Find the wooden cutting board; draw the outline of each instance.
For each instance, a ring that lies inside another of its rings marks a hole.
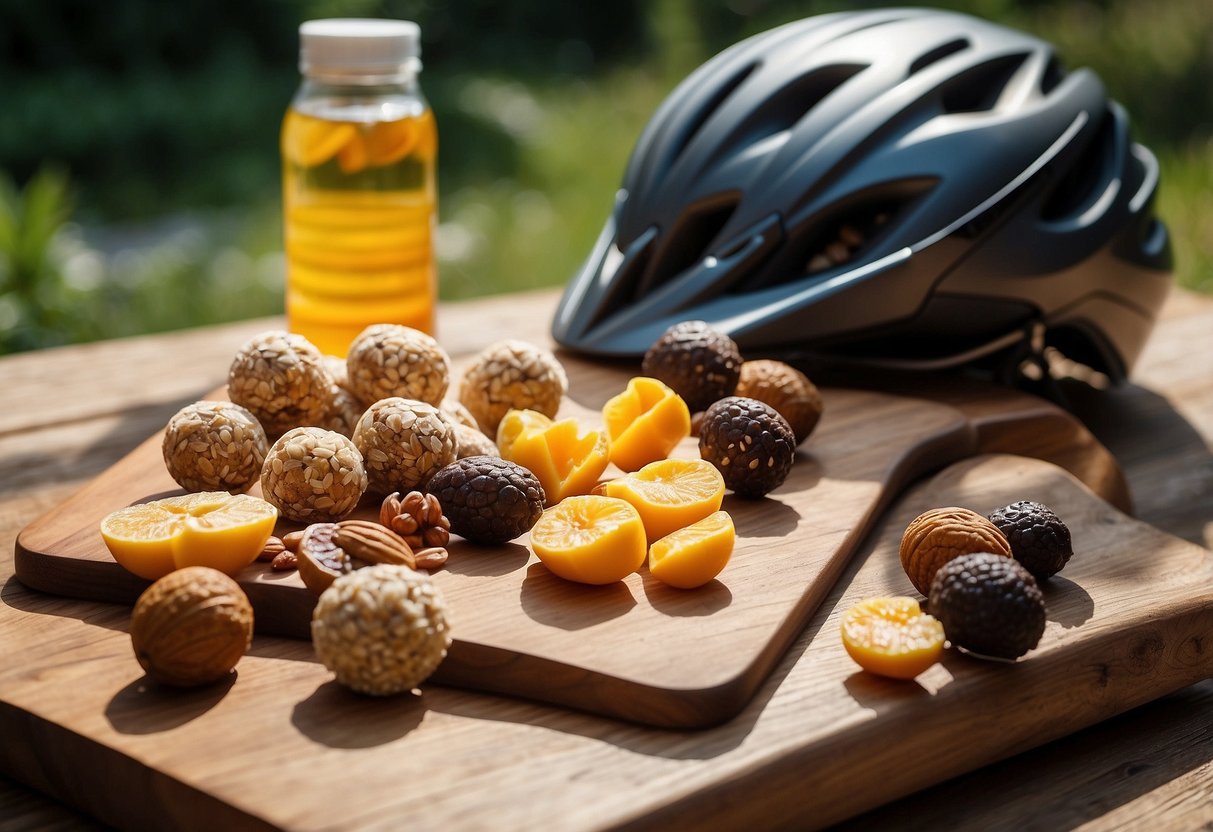
[[[455,540],[447,567],[433,576],[451,605],[455,642],[434,679],[440,683],[527,697],[658,726],[687,727],[714,724],[732,716],[746,703],[823,598],[880,512],[915,476],[1007,441],[1007,425],[1017,425],[1024,441],[1072,447],[1073,420],[1055,417],[1050,407],[1007,394],[994,409],[977,396],[959,397],[962,408],[914,397],[836,388],[825,390],[825,417],[801,450],[788,481],[765,500],[749,501],[727,496],[724,506],[733,516],[739,537],[732,561],[716,581],[695,591],[668,589],[642,571],[610,587],[586,587],[554,578],[527,548],[527,537],[491,550]],[[97,530],[100,519],[115,508],[180,492],[164,470],[157,434],[96,479],[75,498],[29,525],[18,538],[15,565],[18,578],[30,588],[68,597],[132,604],[147,584],[112,561]],[[238,577],[253,602],[258,632],[307,638],[313,598],[295,573],[275,573],[256,563]],[[627,370],[563,356],[571,387],[561,414],[595,425],[603,402],[626,385]],[[697,456],[696,444],[688,438],[674,455]],[[359,514],[374,516],[374,501],[366,500]],[[1101,479],[1119,483],[1104,464]],[[1081,458],[1100,458],[1096,447]],[[280,522],[280,533],[295,527]]]
[[[993,455],[959,463],[915,489],[883,517],[751,702],[726,724],[699,731],[656,731],[507,698],[427,685],[422,695],[378,701],[340,690],[299,640],[259,637],[230,684],[187,693],[149,686],[131,655],[122,607],[59,601],[9,582],[0,609],[7,658],[0,681],[0,767],[114,825],[147,828],[423,828],[427,829],[806,828],[829,824],[915,790],[1057,738],[1213,674],[1213,555],[1119,514],[1058,468],[1022,458]],[[841,648],[837,624],[842,611],[865,596],[914,593],[899,567],[896,544],[907,521],[926,508],[957,503],[982,512],[1025,496],[1052,505],[1072,528],[1076,552],[1067,569],[1044,586],[1049,618],[1040,646],[1016,664],[981,661],[953,652],[913,682],[884,681],[862,673]]]

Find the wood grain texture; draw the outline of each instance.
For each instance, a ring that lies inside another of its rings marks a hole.
[[[485,548],[454,539],[447,567],[435,575],[456,620],[454,645],[434,679],[440,683],[527,697],[662,727],[691,727],[717,723],[738,713],[819,603],[880,511],[913,477],[975,452],[973,427],[957,410],[928,401],[853,390],[827,390],[825,414],[816,432],[801,449],[788,481],[764,500],[725,499],[739,533],[731,564],[714,583],[691,592],[667,588],[641,571],[614,585],[590,588],[551,576],[527,547],[527,535],[501,547]],[[158,434],[86,486],[79,494],[30,525],[17,537],[16,576],[30,588],[63,596],[132,604],[147,585],[112,561],[96,528],[110,510],[180,491],[164,469]],[[254,606],[258,632],[309,639],[313,597],[295,573],[278,573],[257,562],[238,577]],[[601,404],[626,386],[626,370],[564,357],[571,389],[560,414],[597,426]],[[686,438],[674,455],[698,457],[696,439]],[[376,500],[368,498],[358,515],[377,517]],[[299,526],[280,522],[279,534]]]
[[[429,685],[421,696],[375,701],[339,690],[302,642],[258,636],[230,686],[181,694],[150,687],[129,653],[125,607],[53,599],[8,581],[0,608],[0,628],[17,637],[0,672],[0,729],[35,751],[17,767],[105,821],[137,826],[153,815],[185,828],[213,828],[214,801],[240,814],[233,822],[294,828],[641,828],[822,826],[901,795],[1064,735],[1206,677],[1213,669],[1207,636],[1213,626],[1213,560],[1207,552],[1120,515],[1052,465],[998,455],[960,463],[916,489],[895,507],[739,717],[713,729],[688,732],[644,729],[520,701]],[[1074,530],[1076,557],[1046,591],[1050,619],[1041,646],[1018,664],[988,663],[954,654],[912,683],[884,682],[861,673],[840,647],[837,618],[852,602],[875,593],[913,592],[898,565],[897,545],[904,523],[928,506],[959,503],[984,512],[1028,492],[1054,506]],[[115,779],[149,784],[141,806],[84,780],[79,761],[98,762]],[[56,645],[53,665],[40,659],[49,640]],[[276,789],[250,772],[273,772]]]

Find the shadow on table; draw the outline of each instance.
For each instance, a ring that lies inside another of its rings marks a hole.
[[[1138,519],[1206,548],[1213,542],[1207,538],[1205,528],[1213,519],[1213,454],[1204,436],[1163,396],[1151,390],[1132,384],[1109,390],[1098,390],[1075,380],[1066,380],[1061,384],[1069,409],[1116,458],[1128,480]],[[1204,512],[1193,512],[1193,506],[1206,506]]]
[[[1039,748],[919,792],[834,827],[838,832],[875,829],[926,830],[957,828],[958,820],[963,827],[994,832],[1036,828],[1035,817],[1048,818],[1048,828],[1077,828],[1087,822],[1108,817],[1112,811],[1213,762],[1213,733],[1204,716],[1213,705],[1213,680],[1207,680],[1115,718]],[[1120,818],[1125,828],[1132,828],[1135,822],[1149,829],[1148,815]],[[1144,750],[1141,741],[1126,747],[1115,740],[1126,737],[1155,738]],[[1204,733],[1205,742],[1191,741],[1193,732]],[[956,806],[967,806],[964,818],[956,817]],[[1175,737],[1188,737],[1184,742],[1173,742]],[[1005,784],[1005,788],[992,788],[992,784]]]
[[[237,679],[239,671],[232,671],[216,683],[194,688],[173,688],[157,684],[147,676],[141,676],[122,688],[112,697],[105,710],[105,716],[115,731],[130,735],[152,734],[177,728],[206,713],[223,699]]]

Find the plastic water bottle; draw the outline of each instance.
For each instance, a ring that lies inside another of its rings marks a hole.
[[[304,79],[285,116],[281,137],[283,168],[285,249],[287,261],[286,311],[290,330],[306,336],[325,353],[343,356],[354,337],[370,323],[398,323],[432,333],[437,290],[434,251],[437,133],[433,115],[420,89],[420,29],[415,23],[397,20],[331,19],[304,22],[300,28],[300,69]]]

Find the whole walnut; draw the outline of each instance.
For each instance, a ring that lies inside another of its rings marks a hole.
[[[156,581],[140,596],[133,610],[130,628],[132,644],[137,660],[151,678],[167,685],[186,687],[210,684],[229,674],[251,644],[253,629],[253,611],[247,596],[233,579],[215,569],[198,566],[177,570]]]
[[[908,525],[902,537],[899,553],[902,566],[914,587],[925,596],[929,593],[932,579],[940,568],[950,561],[962,555],[983,552],[1011,558],[1011,549],[1006,537],[990,520],[971,510],[959,507],[935,508],[921,514]]]

